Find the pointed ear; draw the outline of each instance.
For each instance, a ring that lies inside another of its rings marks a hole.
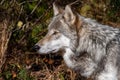
[[[65,8],[65,12],[64,17],[66,21],[72,23],[70,24],[74,24],[76,19],[76,17],[71,8],[68,4]]]
[[[63,9],[56,5],[55,1],[53,4],[53,8],[54,16],[59,14],[63,12]]]

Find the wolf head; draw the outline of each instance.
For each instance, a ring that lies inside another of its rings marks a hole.
[[[71,49],[75,49],[76,46],[77,36],[76,26],[79,25],[75,22],[77,21],[77,17],[73,12],[71,9],[71,8],[68,4],[65,8],[65,10],[64,10],[61,8],[57,6],[55,5],[57,4],[53,4],[53,7],[54,15],[51,22],[48,26],[48,31],[47,35],[34,46],[34,49],[40,53],[41,54],[50,53],[54,53],[60,50],[61,49],[69,48]]]

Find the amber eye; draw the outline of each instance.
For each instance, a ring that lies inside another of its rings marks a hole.
[[[56,35],[58,32],[59,31],[54,31],[53,35]]]

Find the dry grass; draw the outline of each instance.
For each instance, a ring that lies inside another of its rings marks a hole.
[[[1,22],[0,23],[0,70],[5,61],[5,57],[6,53],[5,55],[7,49],[9,40],[12,32],[9,32],[8,28],[9,26],[8,25],[8,21],[6,19]]]
[[[66,66],[61,56],[59,55],[39,55],[33,52],[26,52],[30,50],[24,50],[28,44],[28,40],[26,35],[22,36],[23,37],[19,39],[21,40],[16,41],[18,36],[13,39],[12,39],[15,44],[15,45],[10,43],[10,44],[11,45],[7,46],[11,35],[12,34],[7,31],[7,24],[5,20],[5,23],[0,23],[0,69],[3,64],[2,70],[0,76],[0,80],[92,80],[90,79],[86,79],[80,76],[81,75],[76,75],[72,70],[67,67]],[[111,22],[114,21],[112,16],[109,17],[107,12],[106,14],[107,9],[107,5],[105,9],[104,10],[104,6],[97,6],[100,5],[105,5],[104,0],[102,0],[98,2],[92,2],[95,0],[81,0],[81,4],[78,4],[79,6],[74,7],[79,10],[77,11],[79,12],[84,15],[84,16],[93,18],[99,21],[99,22],[113,26],[120,26],[119,21],[119,13],[116,14],[115,20],[119,22]],[[18,7],[18,12],[14,14],[17,14],[17,20],[15,17],[15,21],[18,20],[19,22],[20,15],[23,8],[23,5],[21,8],[21,6],[16,7],[17,6],[13,6],[13,8],[16,8],[16,12]],[[34,22],[34,25],[40,21],[41,21],[40,23],[44,22],[44,19],[42,22],[42,18],[45,18],[45,16],[49,11],[49,7],[48,10],[45,11],[42,16],[37,19],[38,20]],[[4,60],[5,54],[7,48],[8,46],[8,49],[6,57],[6,61]],[[14,1],[16,2],[16,0],[11,0],[9,5],[11,6]],[[39,34],[39,35],[43,36],[43,35],[46,31],[46,30]],[[36,7],[32,10],[31,14],[34,12],[37,6],[36,4]],[[2,0],[1,3],[2,5],[5,0]],[[0,21],[4,21],[3,20],[0,16]],[[11,8],[11,13],[13,13],[12,9]],[[26,22],[26,26],[27,24],[27,22],[29,23],[29,21],[27,21]],[[57,0],[61,2],[63,1]],[[4,11],[0,9],[2,12]],[[18,14],[19,12],[19,16],[18,18]],[[11,18],[13,19],[13,15]],[[25,31],[27,31],[27,28],[26,29]],[[66,1],[69,2],[71,1]],[[19,7],[20,7],[20,11],[19,8]],[[28,28],[29,25],[27,26]],[[6,15],[5,16],[6,18]],[[17,42],[14,42],[15,41]]]

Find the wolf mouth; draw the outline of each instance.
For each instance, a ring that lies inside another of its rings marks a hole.
[[[55,49],[54,49],[50,52],[53,53],[55,53],[59,50]]]

